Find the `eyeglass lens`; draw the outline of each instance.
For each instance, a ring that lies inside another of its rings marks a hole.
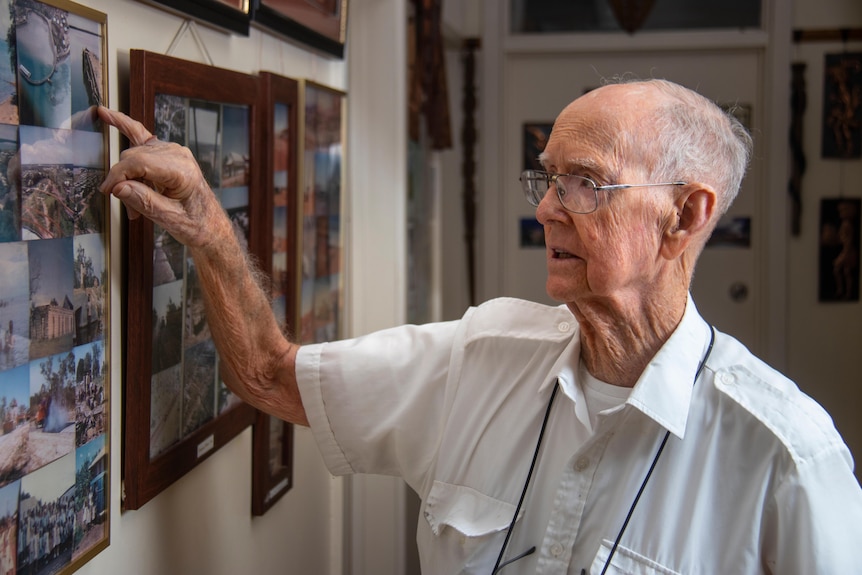
[[[567,210],[577,213],[589,213],[595,210],[597,205],[596,185],[589,179],[574,175],[553,175],[546,172],[535,170],[525,170],[521,176],[521,180],[524,193],[528,202],[536,208],[542,200],[553,182],[555,186],[557,194],[562,204]]]

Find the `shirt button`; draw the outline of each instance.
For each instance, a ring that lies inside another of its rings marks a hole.
[[[550,547],[550,553],[551,553],[553,557],[559,557],[563,552],[563,548],[561,544],[558,542],[554,542]]]
[[[561,332],[568,332],[570,328],[570,324],[567,322],[560,322],[558,325],[558,330]]]
[[[587,457],[581,457],[575,462],[575,467],[576,471],[582,472],[589,467],[590,462]]]

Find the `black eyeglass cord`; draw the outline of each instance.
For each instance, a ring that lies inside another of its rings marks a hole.
[[[515,557],[501,563],[502,558],[504,554],[513,530],[514,525],[516,521],[525,497],[538,456],[553,403],[559,387],[559,381],[557,380],[547,406],[534,453],[532,459],[526,480],[517,505],[513,517],[507,530],[506,536],[493,569],[490,575],[496,575],[498,571],[507,565],[514,562],[535,552],[537,547],[533,546],[531,548]]]
[[[538,456],[551,410],[559,385],[559,381],[557,381],[548,403],[527,477],[513,517],[491,574],[495,575],[504,567],[536,552],[536,547],[532,546],[524,552],[506,561],[501,563],[528,488]],[[605,574],[616,551],[638,503],[669,439],[670,431],[667,430],[658,448],[651,464],[634,499],[602,569],[601,574]],[[716,335],[714,326],[710,325],[711,337],[706,351],[695,373],[692,386],[696,385],[698,379],[712,351]],[[581,575],[586,575],[586,569],[581,569]]]

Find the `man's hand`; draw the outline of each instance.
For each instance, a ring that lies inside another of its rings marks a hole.
[[[99,117],[108,124],[115,127],[129,139],[131,147],[122,153],[120,161],[112,167],[100,188],[102,192],[112,194],[121,200],[126,207],[130,220],[142,215],[164,228],[181,243],[193,248],[205,247],[212,239],[213,225],[223,218],[221,207],[206,181],[195,159],[189,149],[174,143],[161,142],[139,122],[122,113],[99,107]]]

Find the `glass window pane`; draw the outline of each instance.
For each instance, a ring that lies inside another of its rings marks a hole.
[[[612,32],[623,31],[611,6],[612,2],[631,6],[641,3],[621,0],[511,0],[511,33]],[[639,30],[668,30],[761,28],[761,0],[656,0]]]

